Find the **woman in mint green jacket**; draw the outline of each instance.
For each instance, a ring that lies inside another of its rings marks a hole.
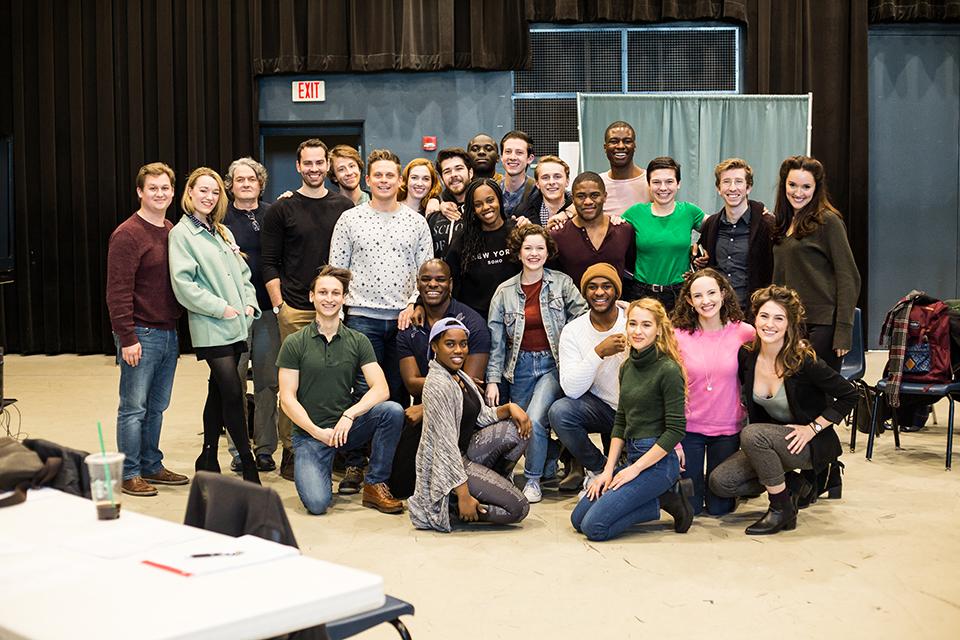
[[[211,371],[203,414],[204,436],[203,449],[195,464],[196,470],[220,472],[217,454],[221,426],[225,426],[238,449],[244,479],[259,484],[259,477],[246,433],[244,411],[245,385],[238,372],[239,355],[247,350],[246,340],[251,322],[260,315],[255,291],[250,279],[251,272],[230,231],[222,222],[227,208],[226,190],[220,176],[211,169],[202,167],[195,170],[188,179],[181,203],[185,214],[169,233],[169,263],[172,285],[176,298],[187,310],[191,339],[198,359],[206,361]]]

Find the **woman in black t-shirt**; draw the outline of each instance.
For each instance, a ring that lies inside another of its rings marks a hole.
[[[520,272],[520,265],[509,257],[507,238],[514,227],[513,220],[507,221],[503,215],[503,196],[499,186],[493,179],[480,179],[472,182],[466,191],[464,205],[464,226],[462,232],[455,237],[445,258],[450,267],[454,286],[454,298],[476,310],[483,318],[487,318],[491,299],[497,287],[503,282]]]

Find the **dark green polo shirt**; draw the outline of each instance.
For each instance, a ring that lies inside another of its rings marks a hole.
[[[281,347],[276,363],[278,367],[300,371],[297,398],[315,424],[321,428],[329,428],[334,426],[344,411],[354,404],[352,392],[354,382],[361,373],[361,366],[376,362],[375,352],[369,339],[361,333],[348,327],[341,322],[337,333],[330,342],[318,331],[316,321],[311,323],[285,339]],[[294,424],[295,431],[305,434],[303,430]]]

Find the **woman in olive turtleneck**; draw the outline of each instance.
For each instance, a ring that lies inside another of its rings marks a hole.
[[[571,516],[573,526],[590,540],[601,541],[616,537],[634,524],[658,519],[662,508],[674,517],[675,531],[685,533],[692,523],[693,513],[688,497],[693,494],[690,480],[680,481],[680,464],[675,449],[685,434],[685,377],[672,327],[662,303],[644,297],[630,304],[627,310],[627,336],[631,354],[620,369],[620,397],[605,468],[592,482]],[[625,447],[628,466],[615,468]]]

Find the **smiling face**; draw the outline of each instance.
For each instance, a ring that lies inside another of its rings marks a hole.
[[[610,310],[616,302],[618,298],[615,285],[607,278],[602,276],[597,276],[590,279],[584,287],[584,296],[591,310],[598,314],[603,314]]]
[[[635,307],[630,313],[627,320],[626,329],[627,338],[631,347],[639,351],[641,351],[654,344],[657,336],[657,324],[654,315],[648,310],[641,307]]]
[[[501,215],[500,203],[494,190],[489,186],[484,184],[476,187],[473,193],[473,202],[471,203],[475,214],[481,223],[481,227],[485,230],[494,230],[502,226],[503,222]]]
[[[366,180],[373,198],[383,202],[395,201],[400,183],[400,167],[391,160],[378,160],[371,163],[370,170]]]
[[[788,315],[784,307],[771,300],[765,303],[758,309],[755,320],[755,325],[758,337],[762,343],[773,348],[778,351],[784,342],[789,324]]]
[[[524,268],[535,271],[543,268],[548,257],[548,251],[546,239],[538,233],[524,238],[520,248],[519,255],[520,261]]]
[[[714,278],[707,276],[702,276],[691,282],[688,301],[694,309],[702,322],[717,317],[723,306],[723,292]]]
[[[592,180],[584,180],[576,184],[573,190],[573,201],[578,216],[585,222],[590,222],[596,219],[603,214],[603,207],[607,198],[604,186]]]
[[[680,184],[676,177],[676,172],[672,169],[656,169],[648,176],[649,190],[654,202],[659,205],[664,206],[672,204],[675,200]]]
[[[746,170],[741,168],[736,168],[725,171],[721,173],[719,181],[718,192],[723,199],[726,206],[730,209],[735,209],[746,203],[752,188],[748,183]]]
[[[427,307],[437,307],[450,300],[452,293],[452,281],[449,269],[444,263],[436,260],[430,260],[423,265],[419,271],[417,285],[422,302]]]
[[[301,155],[296,164],[297,171],[301,176],[303,184],[308,187],[315,189],[322,186],[328,169],[328,165],[326,151],[321,147],[304,147],[301,151]]]
[[[359,166],[353,159],[345,157],[336,157],[332,159],[333,170],[338,183],[345,189],[351,191],[359,187],[361,174]]]
[[[618,168],[627,166],[633,163],[634,155],[636,150],[635,133],[630,128],[624,127],[614,127],[606,133],[604,144],[604,149],[609,163],[612,168]]]
[[[478,172],[485,175],[493,172],[499,157],[497,146],[493,139],[489,136],[484,134],[479,134],[469,142],[467,150],[474,166]]]
[[[159,175],[147,175],[144,179],[144,186],[141,188],[137,188],[137,193],[141,201],[141,208],[148,213],[162,215],[173,201],[174,190],[169,177],[165,174]]]
[[[510,138],[503,142],[503,150],[501,156],[501,162],[507,175],[510,176],[517,176],[525,173],[533,160],[533,156],[526,141],[516,138]]]
[[[310,300],[313,304],[316,311],[320,316],[326,319],[331,320],[338,318],[344,303],[344,296],[343,285],[337,278],[330,276],[318,277],[312,290],[309,295]]]
[[[563,199],[567,184],[567,176],[565,168],[557,162],[541,162],[537,168],[537,185],[546,200],[551,202],[555,202]]]
[[[434,339],[431,346],[434,351],[437,361],[448,369],[454,371],[459,371],[462,367],[469,352],[468,345],[468,338],[466,332],[458,328],[452,328],[445,331]]]
[[[467,167],[466,162],[461,158],[457,156],[446,159],[441,163],[440,172],[441,178],[446,188],[455,196],[461,196],[465,191],[469,183],[473,176],[473,170]]]
[[[410,169],[407,180],[407,191],[409,195],[420,201],[428,194],[433,185],[432,175],[427,167],[423,165],[419,165]]]
[[[786,197],[795,211],[803,209],[813,198],[816,187],[816,182],[812,173],[802,169],[794,169],[789,171],[785,183]]]
[[[188,188],[188,192],[194,207],[196,213],[203,216],[209,216],[216,206],[220,197],[220,189],[216,180],[212,177],[208,175],[201,175],[197,179],[192,187]]]
[[[234,199],[244,201],[257,200],[261,192],[261,185],[254,170],[249,166],[242,164],[238,164],[234,170],[231,189]]]

